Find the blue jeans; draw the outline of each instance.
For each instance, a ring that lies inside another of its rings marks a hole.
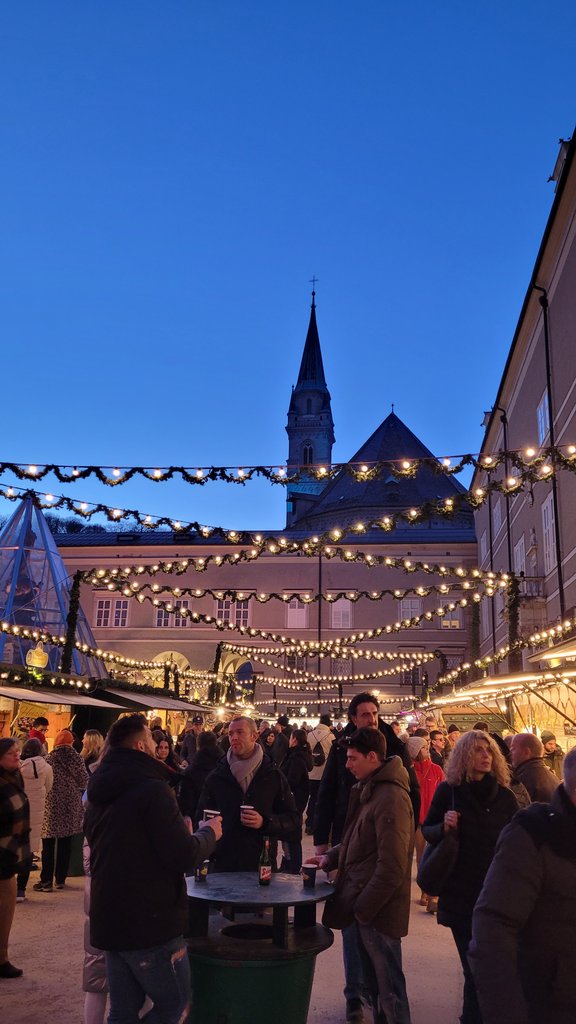
[[[362,966],[357,929],[354,923],[342,929],[342,945],[345,980],[344,995],[346,1000],[355,999],[367,999],[368,991],[365,982]]]
[[[365,981],[370,994],[375,1024],[410,1024],[411,1019],[402,964],[401,940],[389,937],[379,932],[373,927],[357,924],[358,942],[364,971]]]
[[[147,995],[153,1003],[153,1007],[142,1020],[149,1024],[180,1024],[186,1019],[190,1004],[190,969],[187,949],[184,939],[180,936],[163,945],[139,950],[117,951],[106,951],[106,969],[110,993],[110,1011],[107,1024],[139,1024],[139,1012]]]

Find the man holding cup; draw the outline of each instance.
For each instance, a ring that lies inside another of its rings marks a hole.
[[[254,720],[240,715],[229,724],[230,747],[227,754],[205,780],[195,817],[201,819],[206,808],[218,809],[222,817],[223,836],[214,854],[213,863],[215,871],[257,871],[264,836],[293,842],[295,836],[300,839],[300,820],[290,788],[284,775],[266,755],[257,740],[258,736]]]
[[[356,730],[348,739],[347,768],[357,781],[352,788],[342,842],[327,852],[309,859],[328,872],[337,867],[334,894],[326,903],[323,921],[326,926],[342,929],[353,925],[362,962],[364,978],[377,1024],[410,1024],[410,1013],[402,967],[401,937],[407,934],[410,908],[411,870],[414,845],[414,820],[407,772],[398,756],[386,757],[386,739],[376,728],[364,727]]]

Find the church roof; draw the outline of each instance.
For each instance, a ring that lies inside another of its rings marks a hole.
[[[344,470],[327,484],[312,509],[293,524],[294,531],[307,528],[322,530],[330,526],[346,525],[361,518],[375,519],[384,514],[392,514],[401,510],[463,493],[464,489],[455,478],[436,473],[431,465],[423,464],[413,476],[397,478],[391,473],[384,472],[374,479],[359,482]],[[434,455],[404,423],[392,411],[350,460],[350,464],[357,465],[388,461],[435,459]],[[444,537],[453,532],[451,539],[472,540],[474,536],[473,515],[471,510],[464,509],[452,519],[435,520],[434,532],[441,531]],[[400,526],[389,535],[392,542],[408,537],[416,541],[418,532],[428,528],[423,524]],[[378,530],[378,537],[381,543],[385,536]]]
[[[319,389],[326,389],[326,384],[316,318],[315,296],[313,292],[310,320],[301,362],[296,389],[313,387]]]

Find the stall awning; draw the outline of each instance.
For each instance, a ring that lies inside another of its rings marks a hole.
[[[101,692],[106,701],[108,701],[108,695],[142,707],[147,709],[170,710],[205,713],[207,709],[200,706],[181,699],[163,696],[158,691],[158,695],[154,694],[138,693],[133,690],[127,691],[120,689],[109,688]]]
[[[32,703],[60,705],[89,706],[103,708],[103,702],[87,694],[78,691],[60,692],[37,689],[29,689],[22,687],[0,686],[0,696],[20,702],[25,701]],[[123,709],[123,705],[108,703],[109,707]]]

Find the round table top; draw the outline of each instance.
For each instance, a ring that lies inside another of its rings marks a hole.
[[[217,903],[257,906],[289,906],[299,904],[320,902],[327,899],[335,890],[330,883],[318,879],[314,888],[304,888],[300,876],[279,872],[273,874],[271,883],[267,886],[260,886],[257,872],[213,872],[208,875],[205,882],[197,883],[192,875],[186,878],[188,896],[192,898]]]

